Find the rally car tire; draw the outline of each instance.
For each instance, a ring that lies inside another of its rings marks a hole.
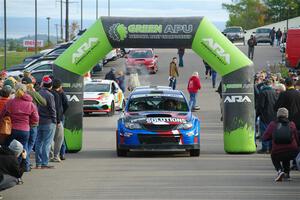
[[[107,113],[109,117],[110,116],[113,116],[115,112],[115,105],[113,101],[111,104],[111,111]]]
[[[128,150],[122,150],[117,148],[117,156],[120,157],[126,157],[128,152]]]
[[[196,157],[200,156],[200,149],[190,149],[190,151],[189,152],[191,157]]]
[[[122,105],[121,111],[124,111],[125,109],[126,104],[125,100],[123,100]]]

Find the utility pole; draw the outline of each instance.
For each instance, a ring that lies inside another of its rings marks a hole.
[[[35,54],[37,54],[37,0],[35,0]]]
[[[110,16],[110,0],[108,0],[108,16]]]
[[[55,24],[56,30],[56,43],[58,43],[59,39],[58,32],[58,28],[59,24]]]
[[[50,44],[50,17],[45,18],[47,19],[48,25],[48,44],[47,44],[49,48]]]
[[[81,31],[83,28],[83,0],[81,0]]]
[[[6,11],[6,0],[4,0],[4,67],[3,65],[4,70],[6,69],[7,65],[7,44],[6,46],[7,42],[7,26]]]
[[[69,0],[66,0],[66,12],[65,27],[65,42],[68,42],[69,40]]]
[[[96,21],[98,18],[98,0],[96,0]]]

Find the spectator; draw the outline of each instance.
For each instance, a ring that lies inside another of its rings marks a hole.
[[[33,83],[31,78],[28,76],[29,77],[25,77],[22,79],[22,83],[26,85],[27,89],[27,93],[32,97],[33,101],[33,103],[37,106],[46,106],[47,104],[46,99],[41,96],[34,88],[34,83]],[[32,151],[36,141],[37,135],[37,125],[35,126],[31,126],[30,129],[30,134],[28,142],[27,150],[26,167],[26,171],[30,171],[31,170],[30,163],[30,155]]]
[[[275,90],[277,94],[278,95],[283,92],[287,90],[286,89],[285,85],[281,83],[277,83],[274,87]]]
[[[65,93],[62,87],[58,91],[62,100],[63,112],[63,118],[62,125],[64,125],[65,117],[66,116],[64,116],[69,107],[69,103],[66,95],[65,94]],[[61,160],[65,160],[66,158],[65,159],[66,148],[65,139],[62,144],[60,154],[60,158]]]
[[[285,79],[286,91],[282,92],[279,96],[274,107],[275,110],[277,110],[282,107],[286,108],[289,112],[289,120],[294,122],[295,123],[298,130],[300,130],[300,92],[294,89],[294,81],[289,77]]]
[[[27,152],[27,148],[30,132],[30,126],[35,126],[39,123],[39,118],[37,108],[32,102],[32,99],[30,95],[26,94],[27,89],[25,85],[18,83],[15,88],[16,94],[14,99],[10,99],[5,105],[0,115],[1,117],[8,116],[11,118],[12,126],[12,131],[6,142],[7,146],[15,139],[19,141],[23,146],[23,147]]]
[[[271,39],[271,45],[274,46],[274,42],[276,31],[275,32],[275,28],[274,26],[270,32],[269,36]]]
[[[55,102],[56,116],[56,126],[53,144],[52,146],[53,151],[50,152],[50,162],[61,162],[59,154],[60,154],[60,152],[64,137],[64,129],[62,124],[63,118],[63,112],[62,99],[60,95],[59,91],[62,90],[62,83],[60,80],[56,79],[54,79],[53,82],[53,86],[51,92],[54,97]]]
[[[52,166],[48,165],[49,159],[50,148],[52,143],[55,132],[56,122],[56,113],[54,96],[53,95],[50,91],[52,87],[52,82],[51,78],[48,77],[50,76],[44,76],[42,80],[42,86],[40,91],[39,92],[44,99],[45,97],[47,104],[47,106],[38,106],[39,113],[40,117],[40,121],[39,123],[35,149],[36,169],[40,169],[42,168],[46,169],[55,168]]]
[[[282,31],[280,29],[279,27],[276,33],[277,46],[280,46],[282,35]]]
[[[0,104],[0,113],[4,108],[6,103],[9,101],[11,93],[12,93],[13,89],[12,90],[11,86],[7,85],[6,86],[5,85],[1,91]],[[0,134],[0,145],[6,144],[5,143],[6,138],[7,140],[8,135],[2,134]]]
[[[209,76],[210,78],[212,74],[211,67],[207,64],[209,63],[206,63],[203,59],[203,61],[205,68],[205,79],[209,78],[207,77]]]
[[[247,43],[248,45],[248,57],[252,60],[253,60],[254,54],[254,50],[256,43],[255,37],[252,35],[251,34],[250,38]]]
[[[130,92],[134,90],[135,88],[140,86],[140,83],[138,73],[131,73],[128,80],[128,91],[130,91]]]
[[[117,81],[115,73],[116,73],[116,72],[115,68],[112,67],[110,71],[105,75],[105,79],[108,80],[110,80]]]
[[[177,58],[175,57],[174,56],[170,64],[169,69],[169,85],[174,91],[176,88],[177,77],[179,76],[179,74],[177,64]]]
[[[212,87],[215,88],[216,86],[217,72],[215,70],[211,69],[212,79]]]
[[[220,120],[223,121],[223,106],[222,91],[223,83],[224,82],[220,81],[219,85],[216,91],[219,95],[220,97],[220,106],[221,116]]]
[[[2,80],[6,80],[8,76],[7,73],[7,71],[6,70],[2,70],[0,73],[0,79]]]
[[[189,80],[187,89],[190,95],[190,98],[189,105],[192,111],[195,111],[197,109],[196,106],[196,101],[198,90],[202,89],[201,88],[201,85],[199,76],[198,72],[194,72],[190,78]]]
[[[267,80],[265,85],[262,89],[259,95],[258,102],[257,106],[258,104],[257,114],[260,118],[260,123],[259,125],[260,129],[260,133],[263,134],[270,123],[271,121],[275,120],[276,116],[276,114],[274,108],[277,99],[277,95],[275,91],[271,86],[272,83],[271,80]],[[272,145],[270,141],[266,141],[262,140],[262,149],[259,150],[258,153],[269,153],[271,150],[271,145]]]
[[[179,67],[184,67],[183,57],[185,52],[185,49],[183,48],[179,48],[178,50],[178,54],[177,52],[179,59]]]
[[[18,184],[23,174],[26,169],[25,162],[26,156],[26,152],[23,148],[22,144],[16,140],[13,140],[9,145],[8,147],[0,147],[0,191],[13,187],[17,184]],[[19,163],[18,159],[21,155],[21,162]]]
[[[118,71],[117,74],[117,78],[116,79],[118,84],[120,88],[123,92],[124,94],[125,92],[125,77],[123,71]]]
[[[274,166],[277,172],[277,177],[276,175],[275,181],[281,181],[284,179],[290,180],[290,161],[296,158],[298,153],[298,149],[299,141],[297,135],[297,130],[295,124],[289,120],[289,111],[285,108],[279,108],[277,112],[277,120],[271,122],[268,127],[263,137],[264,140],[272,140],[272,147],[271,158]]]

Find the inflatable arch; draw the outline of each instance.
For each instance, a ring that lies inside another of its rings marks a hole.
[[[219,74],[223,77],[224,126],[224,148],[227,153],[252,153],[256,151],[254,139],[254,105],[253,82],[252,78],[253,72],[253,63],[235,46],[205,17],[160,18],[105,17],[101,17],[73,44],[60,56],[56,59],[55,63],[58,67],[54,70],[54,75],[64,81],[64,88],[68,96],[70,103],[70,108],[66,115],[65,132],[65,136],[68,149],[72,151],[80,151],[82,144],[82,93],[83,86],[82,75],[91,69],[97,62],[103,58],[114,48],[191,48],[201,57]]]

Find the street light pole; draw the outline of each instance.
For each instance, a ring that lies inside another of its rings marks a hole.
[[[4,0],[4,64],[3,68],[6,69],[7,65],[7,44],[6,46],[7,42],[7,26],[6,22],[7,24],[6,13],[6,0]]]
[[[98,18],[98,0],[96,0],[96,21]]]
[[[45,18],[47,19],[48,23],[48,44],[47,44],[49,48],[50,44],[50,17]]]
[[[65,27],[65,41],[68,42],[69,40],[69,0],[66,0],[66,12]]]
[[[110,0],[108,0],[108,16],[110,16]]]
[[[60,32],[61,36],[61,41],[63,41],[63,2],[64,1],[60,0],[60,7],[61,11],[60,16],[61,14],[60,19],[60,30],[61,34]]]
[[[81,0],[81,31],[83,28],[83,0]]]
[[[37,0],[35,0],[35,54],[37,54]]]

